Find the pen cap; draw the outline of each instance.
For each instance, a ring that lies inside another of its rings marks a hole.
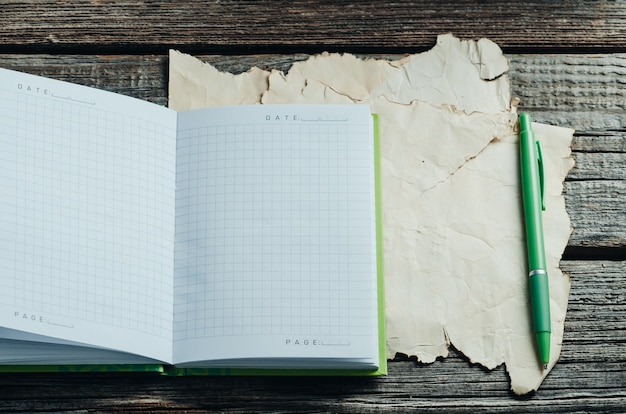
[[[520,113],[519,118],[520,129],[520,133],[523,132],[532,133],[531,124],[531,118],[529,114],[527,113]]]

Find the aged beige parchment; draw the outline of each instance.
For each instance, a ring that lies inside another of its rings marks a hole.
[[[491,369],[505,363],[514,393],[523,394],[537,389],[549,371],[543,371],[537,359],[530,319],[525,250],[519,181],[515,106],[511,104],[507,73],[508,62],[497,45],[488,40],[462,41],[450,35],[442,35],[433,50],[394,61],[370,59],[365,61],[349,54],[322,54],[294,64],[287,74],[255,68],[238,76],[218,71],[210,65],[175,51],[170,52],[169,106],[178,111],[210,106],[273,103],[367,103],[381,118],[385,269],[388,358],[393,358],[399,351],[427,363],[447,354],[451,343],[472,361]],[[551,295],[552,339],[551,368],[559,357],[570,283],[557,266],[571,232],[562,194],[562,183],[573,163],[569,153],[573,130],[535,123],[535,134],[542,141],[547,182],[547,210],[544,217]]]

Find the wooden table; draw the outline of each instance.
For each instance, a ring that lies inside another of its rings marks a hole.
[[[501,412],[626,412],[626,1],[537,1],[525,4],[506,1],[433,2],[427,1],[401,1],[388,5],[380,1],[314,3],[310,1],[137,1],[4,1],[0,2],[0,66],[109,90],[163,104],[167,102],[167,52],[170,47],[195,55],[225,70],[240,72],[254,65],[287,70],[292,62],[322,51],[338,51],[389,57],[431,49],[438,34],[450,32],[463,39],[487,37],[499,44],[511,62],[510,77],[513,95],[521,97],[521,106],[541,122],[576,128],[572,151],[576,164],[565,182],[566,207],[575,228],[560,266],[572,279],[572,283],[561,358],[536,394],[518,399],[511,394],[504,366],[490,372],[469,362],[454,349],[447,358],[427,366],[407,360],[391,362],[386,378],[218,378],[212,377],[172,378],[141,374],[0,374],[0,412],[197,411],[244,412],[399,412],[410,411],[460,413],[490,410]]]

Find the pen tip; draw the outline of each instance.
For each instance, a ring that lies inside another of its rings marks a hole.
[[[548,364],[543,364],[543,369],[546,370],[548,369]]]

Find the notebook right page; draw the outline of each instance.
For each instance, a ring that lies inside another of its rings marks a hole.
[[[175,277],[175,363],[190,366],[340,368],[342,360],[352,360],[353,368],[374,368],[378,362],[373,127],[369,106],[265,105],[261,106],[217,108],[180,113],[178,122]]]

